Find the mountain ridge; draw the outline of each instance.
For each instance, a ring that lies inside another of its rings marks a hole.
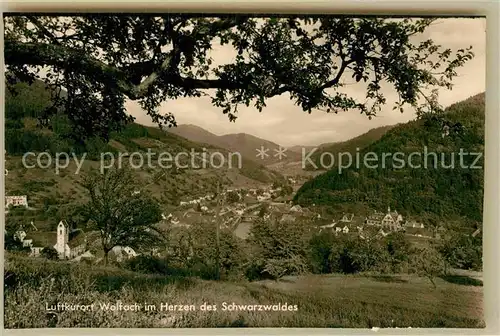
[[[484,177],[483,170],[471,168],[477,157],[468,156],[464,158],[464,165],[459,167],[443,168],[444,163],[450,165],[451,157],[462,150],[468,153],[484,153],[484,130],[485,94],[481,93],[465,100],[451,105],[441,114],[430,114],[421,118],[395,127],[389,130],[378,140],[367,146],[360,154],[373,153],[379,155],[385,153],[402,153],[406,159],[409,154],[422,151],[424,147],[440,155],[427,157],[430,168],[422,168],[423,160],[422,155],[413,161],[412,168],[408,165],[400,167],[379,165],[373,169],[366,166],[344,168],[341,173],[336,169],[329,170],[305,183],[295,195],[294,202],[303,205],[313,204],[335,208],[341,211],[350,211],[374,209],[381,211],[389,206],[408,216],[417,216],[431,226],[442,225],[468,227],[481,226]],[[478,164],[481,168],[483,163],[482,157]]]

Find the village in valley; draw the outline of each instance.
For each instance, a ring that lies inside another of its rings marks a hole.
[[[292,195],[283,195],[283,187],[269,186],[265,188],[235,189],[226,189],[221,192],[220,198],[213,194],[209,194],[190,199],[180,200],[177,208],[170,212],[162,214],[161,224],[171,229],[188,229],[194,224],[204,222],[219,225],[221,230],[228,230],[237,237],[244,240],[248,237],[253,222],[259,218],[277,220],[284,223],[302,220],[310,224],[310,230],[318,232],[329,231],[339,235],[348,235],[370,240],[384,237],[393,232],[402,232],[411,239],[424,241],[440,239],[446,230],[443,226],[428,228],[416,219],[404,217],[389,206],[386,211],[376,211],[366,216],[353,213],[340,213],[335,216],[324,216],[308,208],[291,202]],[[46,232],[39,231],[34,221],[20,226],[12,237],[26,248],[30,248],[30,257],[41,257],[43,248],[53,247],[58,254],[59,259],[78,261],[83,259],[98,263],[103,261],[92,252],[100,235],[96,232],[86,232],[80,228],[71,228],[64,219],[57,224],[56,231]],[[6,213],[10,207],[23,207],[30,210],[27,194],[20,196],[6,196]],[[138,252],[127,246],[115,246],[112,251],[117,261],[138,256]],[[298,180],[290,177],[287,182],[296,190]],[[162,252],[155,248],[145,253],[161,256]],[[471,236],[475,236],[481,232],[478,228]],[[223,198],[223,202],[216,201]]]

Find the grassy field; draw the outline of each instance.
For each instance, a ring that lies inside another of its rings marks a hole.
[[[279,281],[243,282],[219,282],[202,280],[197,278],[182,278],[139,274],[112,267],[93,268],[84,264],[75,264],[37,260],[9,256],[6,261],[5,276],[5,328],[73,327],[333,327],[356,328],[387,327],[483,327],[482,287],[480,282],[465,282],[436,279],[437,289],[433,288],[427,279],[412,277],[347,276],[343,275],[289,277]],[[297,311],[223,311],[223,302],[241,305],[275,305],[280,304],[297,305]],[[124,304],[156,304],[157,310],[123,311],[107,311],[99,308],[99,303],[115,303],[119,299]],[[58,302],[72,304],[95,304],[95,311],[60,311],[53,313],[46,311],[46,305],[54,305]],[[160,311],[160,303],[195,306],[196,311],[178,312]],[[216,311],[200,311],[199,306],[205,303],[218,306]]]

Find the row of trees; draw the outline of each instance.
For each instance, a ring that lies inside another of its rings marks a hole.
[[[301,221],[291,222],[268,220],[261,218],[254,223],[248,241],[243,241],[227,231],[221,231],[218,249],[216,243],[215,226],[210,223],[198,223],[190,229],[184,229],[169,240],[169,253],[166,259],[149,258],[142,257],[128,262],[128,266],[139,263],[143,266],[149,262],[152,266],[142,271],[154,273],[160,260],[167,264],[165,272],[169,274],[184,274],[197,275],[211,279],[215,279],[217,254],[220,259],[220,271],[222,280],[234,278],[251,280],[266,279],[279,279],[284,276],[311,273],[321,274],[338,273],[351,274],[365,272],[380,274],[414,274],[427,277],[435,287],[434,277],[445,275],[450,267],[481,269],[481,244],[480,239],[459,235],[445,240],[441,243],[422,247],[414,247],[402,233],[393,233],[385,237],[367,239],[346,235],[340,235],[327,231],[317,233],[310,224]],[[463,240],[455,246],[457,239]]]

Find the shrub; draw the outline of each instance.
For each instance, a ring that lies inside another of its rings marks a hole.
[[[240,200],[240,196],[238,192],[234,191],[229,191],[231,192],[227,192],[226,197],[226,201],[230,204],[238,202]]]
[[[328,231],[324,231],[320,233],[313,236],[309,243],[309,260],[311,268],[314,273],[331,273],[333,270],[332,265],[329,258],[333,251],[333,247],[337,240],[335,236],[332,232]]]
[[[482,270],[482,240],[481,236],[473,237],[457,233],[443,240],[438,248],[439,251],[450,266],[461,269],[470,269],[478,271]]]
[[[57,260],[59,257],[58,252],[53,247],[49,246],[46,247],[41,250],[41,255],[46,258],[50,260]]]
[[[307,256],[307,244],[310,238],[306,225],[300,221],[288,223],[277,221],[267,221],[260,219],[255,221],[250,232],[250,236],[249,240],[255,251],[253,258],[260,261],[257,263],[258,267],[252,267],[247,272],[250,276],[255,277],[255,271],[260,270],[262,277],[268,276],[277,279],[285,275],[298,274],[304,273],[308,271]]]
[[[163,259],[157,257],[146,255],[140,255],[129,259],[124,262],[124,268],[135,272],[147,274],[168,274],[169,268],[168,270],[167,262]]]
[[[354,238],[347,237],[338,239],[333,247],[329,259],[333,271],[344,273],[357,273],[367,271],[379,271],[384,269],[386,264],[388,261],[388,255],[383,244],[376,240],[365,240],[358,237]]]

